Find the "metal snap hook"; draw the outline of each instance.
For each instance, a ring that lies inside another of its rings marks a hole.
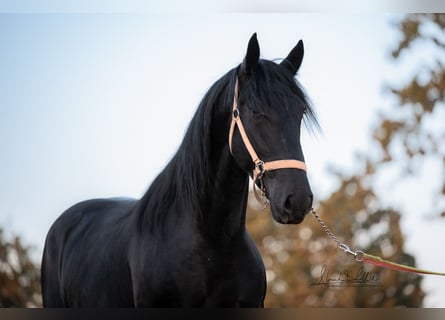
[[[357,252],[351,250],[346,244],[342,243],[340,243],[339,246],[339,248],[345,252],[345,253],[353,255],[356,259],[357,257]]]

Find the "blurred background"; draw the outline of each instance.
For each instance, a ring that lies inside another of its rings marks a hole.
[[[176,150],[200,100],[209,87],[227,71],[242,62],[249,37],[257,31],[262,57],[270,60],[283,58],[300,38],[305,43],[305,57],[297,78],[303,85],[318,115],[321,131],[303,128],[302,144],[309,170],[308,174],[315,196],[314,207],[337,236],[352,247],[397,262],[445,273],[445,261],[442,251],[445,210],[445,14],[339,13],[207,13],[167,14],[161,10],[151,13],[38,13],[0,14],[0,307],[41,307],[39,268],[46,232],[57,217],[72,204],[89,198],[123,196],[139,198]],[[310,215],[299,225],[280,225],[274,222],[268,209],[261,212],[252,198],[247,211],[248,227],[260,250],[267,269],[268,289],[266,307],[395,307],[445,307],[445,277],[421,276],[361,265],[340,251]],[[319,283],[327,269],[332,279],[352,275],[370,275],[376,284]]]

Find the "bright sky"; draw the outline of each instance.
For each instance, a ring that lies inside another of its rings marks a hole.
[[[335,188],[335,180],[327,172],[328,165],[350,170],[361,166],[355,158],[356,151],[366,151],[369,146],[370,129],[375,122],[377,109],[388,103],[382,90],[385,82],[396,77],[389,65],[389,53],[398,36],[391,24],[398,16],[386,14],[225,14],[64,14],[0,15],[0,199],[0,225],[10,232],[20,234],[26,242],[35,245],[40,258],[47,230],[61,212],[76,202],[95,197],[129,196],[140,197],[177,148],[200,100],[212,83],[242,60],[249,37],[257,32],[263,59],[284,58],[300,38],[305,43],[305,56],[298,78],[312,100],[323,130],[322,134],[303,133],[303,148],[309,169],[309,177],[318,201]],[[405,227],[410,233],[407,240],[439,238],[443,233],[443,223],[422,223],[421,218],[411,214]],[[445,270],[445,262],[437,254],[424,252],[425,242],[408,241],[408,249],[417,257],[419,266],[436,270]],[[443,279],[425,277],[424,286],[429,292],[425,306],[444,307],[445,283]]]

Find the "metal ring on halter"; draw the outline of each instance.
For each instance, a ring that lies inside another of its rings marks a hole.
[[[264,161],[260,160],[255,164],[256,169],[259,171],[256,177],[258,178],[256,179],[261,181],[260,182],[262,185],[262,181],[261,180],[265,172],[264,165]]]

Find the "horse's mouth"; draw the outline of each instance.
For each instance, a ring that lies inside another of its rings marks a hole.
[[[282,224],[298,224],[302,223],[305,217],[305,214],[301,215],[294,216],[290,216],[283,214],[284,215],[277,216],[273,216],[274,220]]]

